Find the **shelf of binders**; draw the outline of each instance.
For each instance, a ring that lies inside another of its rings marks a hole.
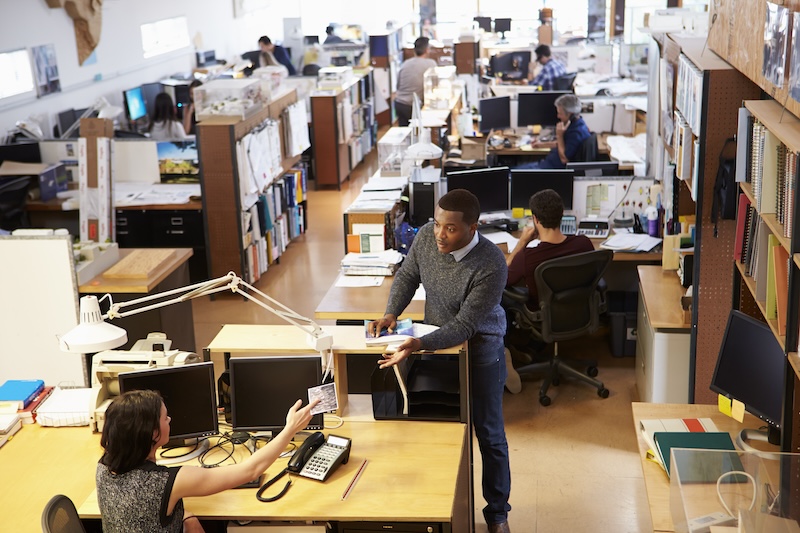
[[[767,304],[766,300],[760,300],[756,298],[757,290],[757,284],[753,277],[746,274],[746,267],[740,262],[736,261],[736,266],[740,275],[762,314],[766,318],[767,316]],[[781,347],[785,352],[785,335],[781,335],[779,331],[778,318],[774,319],[766,319],[768,325],[778,340]]]

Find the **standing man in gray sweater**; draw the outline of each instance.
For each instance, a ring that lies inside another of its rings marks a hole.
[[[483,460],[483,495],[488,505],[483,510],[490,533],[509,533],[507,517],[509,511],[510,473],[508,446],[505,434],[502,406],[503,392],[506,374],[503,340],[506,327],[505,313],[500,304],[507,277],[507,268],[503,254],[498,247],[477,232],[480,207],[478,199],[469,191],[458,189],[445,194],[439,201],[434,214],[434,220],[419,230],[407,257],[395,276],[384,317],[369,323],[368,328],[373,335],[385,328],[395,330],[397,318],[408,305],[421,282],[426,292],[425,323],[441,326],[435,332],[403,342],[393,354],[385,354],[379,364],[382,369],[394,365],[416,351],[443,349],[468,341],[471,364],[472,398],[472,417]]]
[[[428,58],[429,46],[429,39],[425,37],[419,37],[414,44],[415,57],[405,61],[398,72],[397,87],[394,104],[398,119],[398,125],[402,127],[408,126],[412,115],[413,96],[416,92],[421,104],[424,100],[424,74],[427,69],[438,66],[435,60]]]

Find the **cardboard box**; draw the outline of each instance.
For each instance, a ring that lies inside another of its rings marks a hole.
[[[542,24],[538,29],[538,40],[539,44],[553,45],[553,30],[552,26],[546,24]]]
[[[80,137],[108,137],[113,138],[114,134],[114,130],[113,121],[108,119],[90,118],[82,118],[80,121]]]
[[[466,160],[475,160],[482,161],[487,159],[487,150],[488,136],[482,137],[461,137],[461,150],[462,152],[461,159]]]
[[[58,192],[67,190],[67,177],[66,166],[62,163],[58,163],[50,166],[39,175],[39,181],[40,197],[41,201],[47,201],[55,198]]]

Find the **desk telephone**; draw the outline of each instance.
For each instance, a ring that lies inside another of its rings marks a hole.
[[[324,482],[339,466],[348,462],[351,448],[351,439],[339,436],[328,435],[327,442],[322,432],[316,432],[307,438],[294,454],[284,470],[261,486],[256,495],[258,500],[264,502],[276,501],[286,494],[291,484],[290,479],[278,495],[266,498],[262,496],[264,491],[287,473],[294,473],[304,477]]]

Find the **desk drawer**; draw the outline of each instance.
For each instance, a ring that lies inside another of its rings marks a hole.
[[[155,246],[174,247],[203,247],[205,243],[202,215],[200,211],[164,211],[154,214],[152,221],[153,239]]]
[[[141,210],[118,210],[116,212],[116,219],[115,223],[116,233],[116,240],[121,248],[142,248],[151,247],[150,243],[152,239],[151,222],[147,211]]]

